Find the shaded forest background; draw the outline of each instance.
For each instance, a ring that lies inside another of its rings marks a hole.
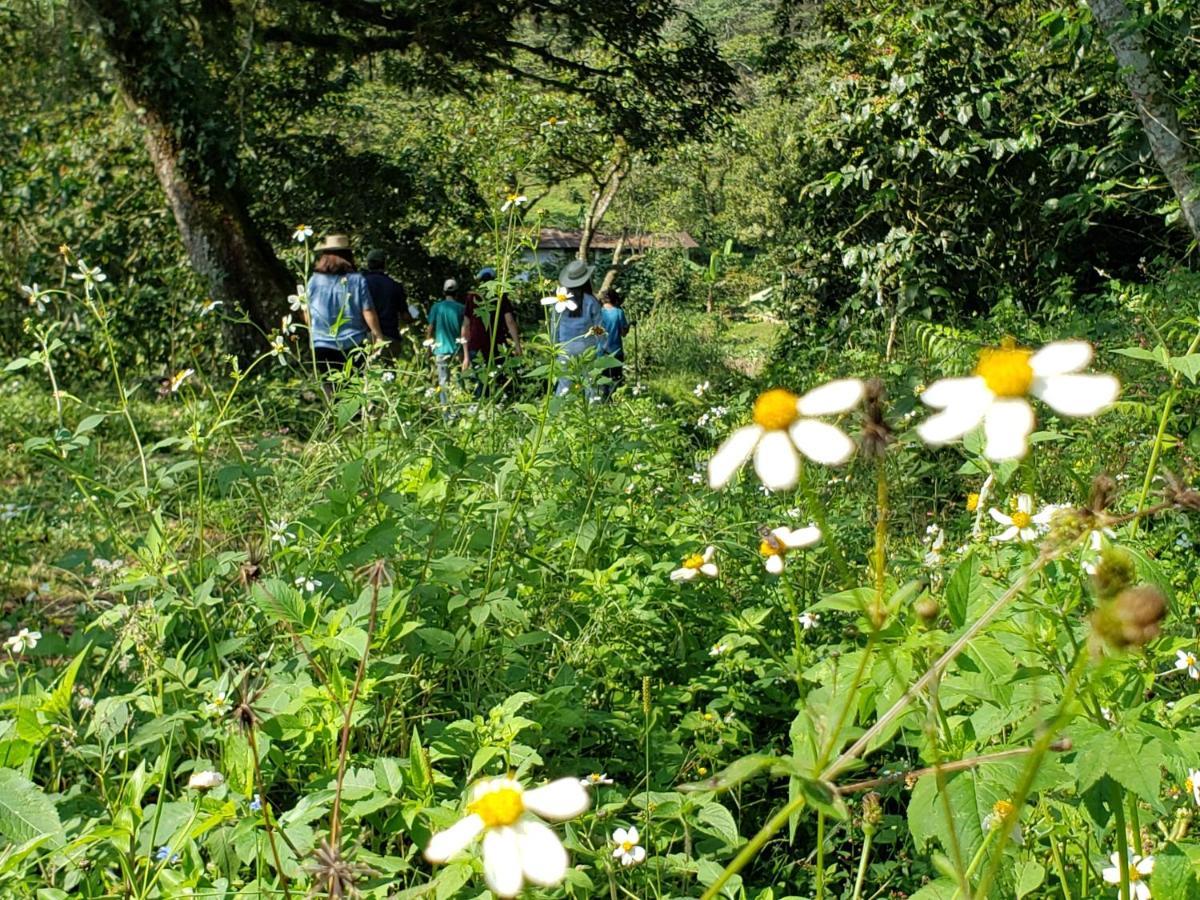
[[[882,325],[912,315],[949,323],[1011,303],[1033,311],[1084,308],[1110,278],[1145,280],[1186,260],[1190,237],[1108,45],[1083,4],[922,3],[915,5],[688,0],[677,7],[626,3],[415,4],[394,8],[347,2],[40,2],[11,0],[0,7],[0,43],[12,74],[0,88],[0,275],[5,353],[21,345],[22,283],[63,279],[60,244],[104,270],[123,291],[117,322],[132,362],[163,368],[196,336],[199,306],[211,296],[243,309],[261,332],[276,322],[304,261],[290,234],[298,221],[390,251],[394,272],[419,296],[430,295],[444,276],[495,261],[497,210],[511,191],[530,196],[523,224],[579,228],[597,214],[597,198],[611,198],[600,227],[609,232],[688,230],[701,244],[690,265],[677,254],[651,254],[620,273],[635,306],[695,301],[715,292],[718,308],[769,288],[769,306],[801,337],[812,324],[876,316]],[[1148,3],[1133,24],[1182,122],[1190,122],[1197,99],[1194,2]],[[169,162],[192,193],[191,227],[179,228],[181,202],[164,203],[163,169]],[[89,336],[82,323],[67,341],[85,368]]]

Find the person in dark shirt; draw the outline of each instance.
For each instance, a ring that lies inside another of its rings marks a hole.
[[[471,291],[465,298],[465,314],[463,319],[461,336],[467,346],[462,368],[465,373],[473,364],[480,369],[476,373],[476,397],[483,394],[487,360],[501,361],[505,354],[520,355],[522,351],[520,335],[514,308],[507,296],[500,296],[498,311],[491,300]],[[476,277],[480,286],[496,279],[495,269],[489,266],[480,270]],[[507,377],[501,387],[506,391],[510,383]],[[498,324],[498,329],[493,341],[492,327]]]
[[[385,273],[386,257],[384,251],[375,248],[367,254],[367,271],[363,274],[384,335],[389,341],[398,341],[400,337],[400,328],[413,324],[413,318],[410,312],[404,287]]]

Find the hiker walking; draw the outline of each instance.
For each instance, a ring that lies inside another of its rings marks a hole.
[[[601,310],[601,324],[607,334],[602,340],[601,351],[610,361],[604,372],[610,383],[603,386],[603,395],[607,400],[624,380],[624,367],[625,357],[623,339],[630,331],[630,324],[623,309],[624,299],[615,288],[609,288],[603,299]]]
[[[523,352],[514,307],[506,294],[501,294],[494,301],[475,292],[468,292],[465,298],[465,310],[461,336],[466,342],[466,357],[463,362],[463,373],[475,368],[475,392],[477,397],[482,395],[491,371],[503,367],[508,354],[518,356]],[[496,269],[487,265],[476,274],[477,283],[481,288],[496,279]],[[512,385],[511,379],[502,377],[502,391]]]
[[[464,366],[469,360],[462,334],[466,307],[458,298],[460,291],[457,279],[447,278],[443,284],[442,298],[433,304],[429,311],[426,344],[431,346],[435,361],[439,388],[439,397],[445,417],[449,417],[449,385],[455,360],[461,356]]]
[[[386,273],[386,253],[380,249],[372,249],[366,256],[367,269],[363,274],[379,321],[382,333],[389,341],[396,342],[401,339],[401,328],[411,325],[414,319],[410,312],[404,287]]]
[[[318,256],[307,287],[307,305],[303,311],[309,327],[316,369],[326,377],[324,388],[329,395],[332,389],[327,377],[334,371],[343,369],[349,359],[359,366],[363,357],[353,353],[372,339],[382,341],[384,337],[365,279],[357,270],[348,235],[334,234],[328,236],[314,247]]]
[[[598,346],[598,337],[605,333],[601,323],[601,308],[593,293],[591,278],[595,268],[580,260],[571,260],[559,273],[560,292],[554,297],[543,298],[543,304],[554,304],[553,338],[557,345],[559,362],[566,364],[590,350],[595,351]],[[571,390],[573,381],[570,376],[564,375],[558,379],[556,394],[562,396]],[[585,392],[590,401],[596,394],[590,384],[585,382]]]

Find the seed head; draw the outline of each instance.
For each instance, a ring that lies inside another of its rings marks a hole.
[[[1127,552],[1117,547],[1108,547],[1102,551],[1094,572],[1091,577],[1092,588],[1098,598],[1103,601],[1110,600],[1128,588],[1133,582],[1136,572],[1134,562]]]
[[[1124,590],[1112,600],[1103,603],[1092,615],[1092,623],[1095,633],[1113,648],[1122,649],[1132,646],[1139,647],[1160,635],[1161,622],[1166,612],[1166,600],[1161,590],[1155,586],[1144,584]]]
[[[862,823],[864,832],[870,833],[874,831],[880,823],[882,818],[881,797],[876,791],[870,791],[862,797]]]
[[[1107,475],[1103,474],[1096,476],[1093,480],[1087,508],[1095,515],[1100,515],[1108,509],[1115,498],[1117,488],[1115,480]]]

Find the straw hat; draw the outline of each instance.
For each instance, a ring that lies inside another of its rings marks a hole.
[[[316,252],[345,251],[350,251],[351,249],[349,236],[342,234],[331,234],[322,239],[314,248]]]

